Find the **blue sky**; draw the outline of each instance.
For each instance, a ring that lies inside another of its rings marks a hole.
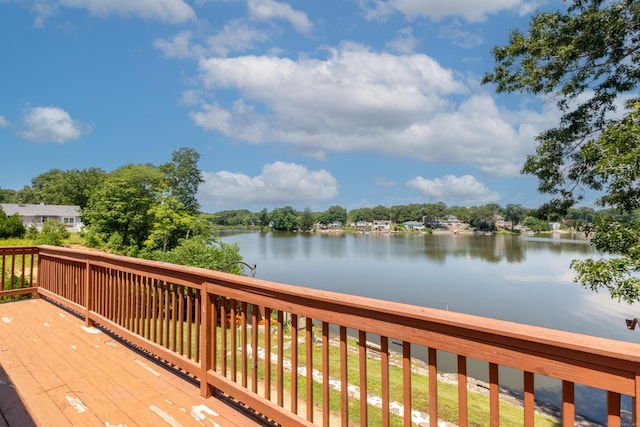
[[[516,203],[537,208],[545,199],[536,192],[536,179],[519,175],[525,157],[535,149],[534,135],[557,122],[559,116],[553,105],[528,95],[496,95],[492,87],[479,84],[484,73],[493,69],[492,47],[506,43],[511,28],[525,29],[533,11],[563,6],[558,0],[295,0],[0,0],[0,150],[2,154],[0,188],[19,189],[47,170],[98,167],[108,172],[128,163],[167,163],[176,149],[189,146],[201,154],[199,165],[205,180],[198,195],[203,210],[244,209],[256,210],[285,206],[320,211],[337,204],[348,209],[444,201],[448,206]]]

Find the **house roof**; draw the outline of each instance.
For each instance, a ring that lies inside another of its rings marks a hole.
[[[2,203],[0,206],[6,215],[9,216],[16,214],[23,217],[28,216],[47,216],[70,217],[80,217],[80,206],[70,205],[57,205],[35,204],[6,204]]]

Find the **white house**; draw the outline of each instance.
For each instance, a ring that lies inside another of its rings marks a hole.
[[[65,225],[68,231],[73,232],[77,232],[81,230],[82,226],[80,208],[79,206],[61,205],[31,204],[10,204],[2,203],[0,207],[8,217],[17,213],[26,228],[34,226],[41,232],[43,223],[48,220],[52,220],[57,221]]]
[[[374,220],[373,223],[373,228],[377,230],[390,230],[392,226],[392,221],[388,220]]]
[[[422,222],[414,221],[407,221],[403,223],[403,225],[404,227],[411,230],[421,230],[425,228],[424,224]]]

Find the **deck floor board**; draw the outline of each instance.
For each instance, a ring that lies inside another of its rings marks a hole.
[[[0,304],[0,427],[18,425],[54,426],[63,425],[86,426],[200,426],[205,425],[238,427],[263,425],[252,417],[216,397],[205,399],[200,396],[198,387],[161,367],[99,329],[84,327],[83,320],[42,299],[37,299]]]

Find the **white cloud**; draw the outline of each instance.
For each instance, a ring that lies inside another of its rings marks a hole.
[[[48,142],[63,143],[77,139],[84,134],[89,133],[91,129],[72,119],[70,115],[65,110],[55,107],[34,107],[28,109],[22,118],[23,126],[23,130],[19,133],[25,139],[38,142]]]
[[[369,19],[383,19],[387,17],[394,11],[402,13],[409,19],[420,17],[436,20],[454,16],[461,17],[469,22],[477,22],[486,20],[487,15],[497,13],[504,10],[510,10],[527,11],[531,9],[530,1],[522,0],[449,0],[445,1],[439,0],[371,0],[362,2],[365,17]]]
[[[414,52],[417,45],[418,45],[418,41],[413,35],[412,29],[409,27],[403,29],[398,32],[397,38],[387,43],[388,47],[396,52],[408,54]]]
[[[33,22],[34,27],[39,28],[43,28],[45,20],[51,16],[54,15],[57,9],[57,6],[53,4],[41,2],[38,2],[33,5],[31,9],[35,14],[34,23]]]
[[[241,21],[234,21],[225,25],[221,31],[214,35],[207,38],[206,44],[208,48],[206,52],[216,55],[225,56],[232,52],[242,52],[253,48],[255,42],[263,42],[268,40],[268,36],[265,32],[250,26],[246,23]]]
[[[439,32],[439,37],[441,38],[450,40],[452,44],[463,48],[470,49],[481,45],[484,41],[483,35],[472,33],[464,29],[464,25],[456,19],[452,22],[442,27]]]
[[[171,39],[157,39],[154,43],[154,47],[162,51],[165,57],[170,58],[201,58],[206,55],[221,56],[226,56],[234,52],[242,52],[251,49],[255,47],[255,42],[262,42],[267,41],[269,37],[265,32],[250,26],[245,22],[241,21],[233,21],[224,25],[221,31],[211,36],[207,37],[200,43],[194,41],[194,34],[190,31],[182,31],[176,34]]]
[[[5,128],[9,126],[10,124],[10,123],[4,116],[0,115],[0,128]]]
[[[283,19],[287,21],[299,32],[306,33],[310,32],[313,27],[306,14],[302,12],[294,10],[289,4],[272,0],[248,0],[248,8],[251,19],[262,21],[266,21],[277,18]]]
[[[382,187],[393,187],[396,185],[395,181],[388,179],[380,177],[377,177],[375,183],[376,181],[376,185]]]
[[[92,15],[101,16],[108,16],[114,14],[126,16],[134,16],[148,20],[155,20],[175,24],[183,23],[189,21],[195,20],[196,15],[193,9],[183,0],[59,0],[60,6],[87,9]]]
[[[282,206],[329,200],[338,194],[337,181],[327,170],[310,171],[304,166],[298,164],[281,162],[264,165],[261,175],[254,177],[250,177],[244,174],[225,171],[213,172],[203,172],[204,183],[200,187],[198,195],[199,202],[207,209],[222,209],[241,206],[248,207],[258,207],[268,205]]]
[[[407,157],[427,162],[471,165],[486,173],[502,176],[517,176],[525,154],[531,152],[534,143],[531,138],[544,118],[534,111],[523,110],[509,113],[499,110],[490,96],[480,94],[469,96],[468,92],[473,86],[462,81],[450,70],[442,67],[434,59],[422,54],[400,55],[374,52],[358,44],[345,44],[330,51],[326,59],[303,57],[296,60],[269,56],[248,56],[202,59],[199,65],[203,93],[209,91],[214,98],[218,89],[237,91],[237,98],[227,106],[220,97],[215,104],[203,104],[190,115],[193,121],[202,128],[252,143],[289,143],[296,152],[323,159],[328,152],[359,152],[372,151],[396,157]],[[524,115],[530,119],[527,126],[519,126]]]
[[[154,47],[162,51],[165,57],[170,58],[186,58],[195,56],[197,57],[200,49],[191,45],[192,35],[192,31],[181,31],[168,40],[164,39],[158,39],[153,43]]]
[[[448,204],[465,206],[482,205],[497,202],[500,198],[497,192],[491,190],[481,183],[477,181],[475,177],[468,175],[458,177],[451,175],[447,175],[443,177],[431,180],[419,176],[407,182],[406,185],[419,190],[422,196],[429,201],[437,202],[442,201]]]

